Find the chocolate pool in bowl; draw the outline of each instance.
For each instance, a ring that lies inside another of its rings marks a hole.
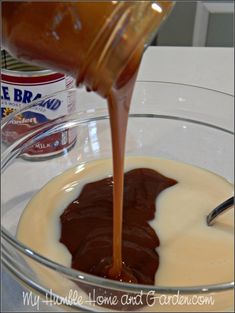
[[[89,295],[87,291],[106,289],[106,294],[116,295],[117,291],[128,294],[139,295],[141,291],[146,295],[141,297],[146,303],[145,310],[167,310],[169,306],[158,303],[156,307],[146,301],[149,292],[153,291],[157,295],[172,294],[177,295],[177,289],[181,295],[207,294],[215,290],[216,306],[204,306],[206,310],[227,309],[232,306],[231,292],[225,290],[231,288],[229,270],[232,266],[229,255],[215,264],[205,265],[206,256],[213,255],[213,243],[203,255],[206,244],[205,235],[201,236],[195,245],[195,226],[213,242],[215,232],[218,231],[229,238],[232,225],[227,232],[222,224],[227,223],[230,215],[224,216],[217,228],[209,228],[204,224],[206,215],[212,207],[232,193],[232,186],[222,178],[194,167],[195,166],[209,170],[231,181],[232,155],[232,136],[229,126],[231,116],[227,118],[227,129],[222,125],[226,120],[226,115],[215,118],[215,110],[208,118],[208,106],[216,105],[220,99],[231,110],[229,96],[188,86],[161,84],[139,84],[140,87],[136,89],[128,128],[126,171],[136,168],[148,168],[157,170],[161,174],[176,180],[177,184],[160,193],[156,206],[155,219],[149,223],[160,239],[160,244],[156,251],[159,255],[160,263],[155,279],[156,285],[130,285],[99,278],[69,269],[71,256],[67,253],[67,262],[58,260],[68,252],[67,248],[61,244],[59,253],[53,241],[48,241],[43,249],[50,246],[48,258],[65,266],[57,265],[34,254],[27,262],[34,271],[35,276],[27,271],[24,259],[20,258],[14,269],[23,274],[29,278],[28,283],[36,289],[45,293],[52,289],[55,294],[64,295],[76,286],[83,284],[83,292],[79,290],[84,299]],[[9,195],[6,191],[3,203],[7,213],[2,221],[14,235],[16,223],[12,225],[12,215],[16,221],[21,214],[27,202],[32,198],[25,212],[48,187],[59,179],[64,185],[64,192],[59,192],[54,184],[53,192],[45,192],[52,197],[54,193],[60,196],[67,195],[70,204],[72,192],[77,188],[76,182],[80,181],[79,189],[85,184],[112,175],[110,164],[106,159],[101,167],[102,159],[110,158],[108,121],[104,112],[97,110],[90,112],[89,107],[95,99],[87,97],[88,112],[82,113],[82,107],[77,117],[68,117],[70,127],[76,124],[80,138],[74,150],[63,157],[32,166],[19,159],[15,159],[4,172],[7,190],[12,171],[18,170],[29,179],[24,182],[24,186],[15,180],[11,196],[14,201],[5,201]],[[51,225],[47,228],[49,233],[54,233],[59,245],[60,231],[54,232],[52,220],[59,222],[58,208],[62,211],[66,208],[56,204],[57,214],[53,209],[47,221]],[[32,205],[39,215],[33,214],[38,224],[43,215],[43,211],[51,201],[44,194],[42,203],[38,206]],[[7,236],[7,251],[16,254],[19,248],[28,256],[34,248],[27,241],[28,251],[18,244],[17,249],[13,248]],[[222,277],[213,276],[213,271],[219,264],[223,269],[222,261],[227,262]],[[180,205],[173,201],[174,205],[169,204],[170,195],[175,189],[180,195]],[[98,305],[94,306],[90,303],[78,303],[79,307],[103,310],[106,306]],[[169,310],[195,310],[196,306],[177,306],[171,305]],[[226,240],[226,245],[220,245],[223,252],[230,251],[231,240]],[[34,227],[32,218],[30,224],[34,232],[39,231],[40,235],[47,235],[46,229],[40,234],[41,227]],[[69,172],[72,173],[74,168],[77,176],[69,181],[65,179]],[[183,175],[187,169],[194,172],[186,175],[186,183],[183,182]],[[9,150],[5,156],[6,165],[10,163]],[[26,239],[36,243],[32,235],[26,235]],[[204,173],[203,179],[197,177],[196,172]],[[204,100],[205,115],[200,111]],[[174,166],[181,173],[178,177],[174,171]],[[198,214],[193,214],[193,209],[188,209],[196,204],[195,210]],[[178,101],[180,95],[186,100],[182,103]],[[227,162],[223,165],[222,156],[223,152]],[[190,189],[195,199],[190,202]],[[23,214],[21,220],[21,226],[27,214]],[[208,275],[196,275],[197,270]],[[181,161],[160,160],[156,157]],[[168,276],[164,272],[164,263],[167,267]],[[160,115],[153,115],[154,110],[159,111]],[[196,265],[189,261],[192,255]],[[168,112],[171,103],[172,116]],[[80,102],[83,94],[78,92]],[[65,122],[61,120],[59,125],[63,126]],[[180,186],[186,188],[179,192]],[[213,177],[207,181],[207,175]],[[197,210],[197,204],[203,211]],[[173,270],[177,264],[179,270]],[[167,97],[163,90],[168,90]],[[93,167],[89,177],[89,169]],[[43,255],[45,251],[37,251]],[[193,166],[182,164],[191,163]],[[120,308],[126,310],[127,306]],[[194,114],[198,119],[193,119]],[[188,271],[185,265],[189,265]],[[129,310],[134,308],[129,306]]]

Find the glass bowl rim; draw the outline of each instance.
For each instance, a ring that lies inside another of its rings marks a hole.
[[[64,275],[68,278],[75,279],[87,284],[105,287],[115,290],[121,291],[136,292],[141,291],[146,292],[153,291],[157,293],[162,293],[171,294],[179,292],[183,293],[183,294],[219,292],[234,289],[234,281],[224,283],[204,285],[188,286],[169,286],[147,285],[124,283],[121,282],[107,279],[82,272],[59,264],[35,252],[19,241],[2,226],[1,231],[1,237],[11,246],[28,257],[41,264]],[[169,118],[172,120],[181,120],[202,125],[208,127],[216,128],[218,130],[229,134],[234,135],[232,131],[212,124],[196,121],[192,119],[174,116],[151,114],[144,114],[138,113],[128,115],[131,117],[164,118]],[[143,83],[151,83],[170,85],[176,85],[216,93],[233,98],[235,97],[231,94],[207,88],[191,85],[171,82],[138,80],[136,84]],[[70,91],[71,92],[76,92],[78,88],[72,88],[67,90],[63,90],[39,99],[20,109],[1,121],[1,129],[7,124],[14,114],[18,114],[23,111],[37,104],[39,100],[42,101],[58,94]],[[107,111],[104,109],[99,109],[95,108],[93,112],[102,114],[101,116],[93,118],[88,118],[72,125],[69,127],[73,127],[88,122],[98,120],[103,120],[108,118]],[[75,120],[78,114],[74,114],[72,115],[67,115],[64,119],[64,124],[66,124],[66,119],[73,117]],[[1,173],[8,164],[9,160],[5,163],[3,162],[1,169]],[[59,119],[59,124],[63,123],[63,119]],[[6,156],[2,155],[1,160],[2,162]],[[39,131],[44,128],[43,126],[36,130]],[[11,149],[12,145],[5,151],[7,152]],[[14,160],[16,156],[15,156],[10,160]],[[46,133],[45,137],[49,135]],[[16,146],[17,142],[13,145]],[[9,267],[5,264],[10,271]],[[55,127],[57,126],[55,122]],[[3,265],[5,261],[3,260]]]

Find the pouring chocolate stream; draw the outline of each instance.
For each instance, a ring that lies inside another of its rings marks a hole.
[[[171,1],[158,1],[154,4],[146,2],[129,3],[114,1],[100,3],[72,2],[61,3],[17,2],[4,2],[2,6],[3,18],[3,44],[14,55],[27,61],[68,73],[77,79],[77,84],[83,83],[89,90],[95,91],[108,99],[112,139],[114,184],[113,189],[113,259],[108,276],[118,279],[122,276],[123,267],[122,256],[122,222],[125,141],[129,109],[133,90],[141,58],[144,50],[144,46],[174,5]]]

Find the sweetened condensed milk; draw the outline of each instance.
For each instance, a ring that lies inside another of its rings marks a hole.
[[[212,208],[233,194],[233,185],[221,177],[200,168],[174,161],[147,157],[127,157],[125,164],[126,181],[124,202],[123,255],[128,266],[128,256],[131,264],[137,265],[141,259],[150,262],[146,268],[143,264],[143,275],[137,278],[137,282],[144,283],[143,279],[153,270],[153,280],[145,283],[163,286],[189,286],[217,284],[233,280],[233,255],[234,251],[233,226],[233,210],[222,216],[213,227],[208,227],[205,218]],[[53,179],[30,201],[23,214],[20,221],[17,235],[18,239],[34,250],[54,261],[66,266],[79,267],[89,273],[92,266],[92,259],[102,255],[102,249],[110,256],[112,238],[111,215],[110,209],[112,205],[110,195],[107,191],[110,187],[112,171],[112,160],[101,160],[81,165],[64,173]],[[61,277],[42,269],[38,265],[32,264],[39,278],[45,286],[49,286],[64,295],[68,294],[70,288],[79,288],[66,281],[62,282]],[[151,192],[151,187],[147,191],[142,187],[146,184],[151,184],[151,180],[144,182],[141,178],[139,182],[140,194],[134,192],[128,195],[134,187],[131,179],[133,174],[140,178],[145,173],[139,169],[148,169],[148,175],[154,173],[153,178],[157,172],[169,187],[164,190],[164,185],[160,185]],[[222,302],[215,298],[215,304],[208,309],[216,311],[231,308],[233,304],[233,298],[231,294],[223,296],[221,292]],[[154,207],[149,207],[143,212],[142,200],[149,205],[154,198],[158,188],[163,188],[154,201]],[[96,193],[95,185],[101,186],[100,182],[108,182],[101,188],[106,188],[106,194]],[[141,204],[133,210],[128,206],[128,201]],[[74,239],[67,241],[64,236],[66,228]],[[94,201],[96,208],[88,205],[93,201],[88,197],[89,193],[94,193]],[[88,232],[86,239],[79,243],[81,236],[85,236],[88,228],[90,232],[90,238]],[[186,306],[186,310],[196,310],[196,306]],[[81,229],[77,231],[77,224],[84,222]],[[81,200],[81,208],[87,206],[87,211],[79,208],[79,200]],[[97,220],[96,228],[90,227]],[[92,270],[99,270],[99,263]],[[138,224],[141,215],[142,227]],[[127,255],[129,248],[131,252],[131,257]],[[160,310],[168,310],[166,305]],[[156,268],[148,266],[152,263]],[[75,236],[81,231],[80,237]],[[152,255],[145,259],[146,254]],[[101,204],[106,200],[106,206]],[[177,310],[176,305],[172,310]],[[81,264],[78,263],[81,256]],[[42,200],[45,205],[41,206]],[[95,193],[97,197],[95,202]]]
[[[70,76],[29,65],[11,57],[4,49],[2,55],[1,84],[1,115],[2,119],[6,118],[10,114],[24,108],[32,102],[37,100],[37,105],[29,108],[18,114],[2,129],[2,141],[7,145],[9,145],[28,133],[44,125],[57,118],[74,113],[76,108],[75,103],[75,99],[66,93],[52,96],[46,99],[40,100],[47,95],[57,93],[62,90],[67,90],[75,86],[75,80]],[[77,135],[75,129],[68,129],[58,132],[45,138],[33,145],[24,153],[24,157],[30,160],[38,160],[47,159],[61,154],[69,149],[75,144]]]
[[[33,3],[29,2],[8,4],[3,3],[3,43],[18,57],[32,60],[38,64],[66,72],[76,78],[77,84],[84,84],[88,90],[95,91],[108,100],[112,138],[113,168],[110,160],[100,160],[69,171],[53,179],[32,199],[21,218],[18,230],[17,238],[34,250],[61,264],[79,269],[105,278],[134,283],[187,286],[219,283],[233,279],[233,239],[230,213],[224,219],[223,225],[210,228],[206,225],[205,216],[216,205],[232,195],[232,185],[222,178],[201,169],[173,161],[144,158],[128,158],[124,169],[125,141],[130,103],[136,77],[146,42],[172,8],[172,2],[164,1],[153,4],[149,2],[128,2],[111,1],[99,3],[82,2],[78,3]],[[68,289],[69,285],[59,280],[57,276],[46,275],[38,266],[36,270],[44,284],[55,290]],[[93,216],[96,221],[95,234],[87,233]],[[39,40],[36,44],[33,37],[36,33]],[[128,198],[129,194],[125,188],[130,188],[132,197]],[[95,193],[96,189],[101,189],[101,195]],[[100,196],[96,203],[92,197]],[[141,211],[145,211],[140,221]],[[80,227],[84,220],[84,228]]]

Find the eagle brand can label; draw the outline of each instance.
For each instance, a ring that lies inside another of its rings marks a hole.
[[[2,139],[6,144],[10,144],[15,141],[23,135],[45,123],[60,117],[73,113],[75,110],[75,99],[68,93],[64,92],[41,101],[39,99],[44,97],[69,88],[74,87],[74,80],[70,77],[63,74],[57,73],[47,70],[35,71],[31,72],[19,71],[2,70],[1,77],[1,113],[2,119],[16,110],[22,108],[33,101],[37,100],[38,104],[18,115],[5,126],[2,132]],[[45,158],[50,157],[56,154],[60,154],[65,149],[72,147],[76,140],[76,129],[68,129],[46,137],[29,148],[25,154],[26,158]]]

